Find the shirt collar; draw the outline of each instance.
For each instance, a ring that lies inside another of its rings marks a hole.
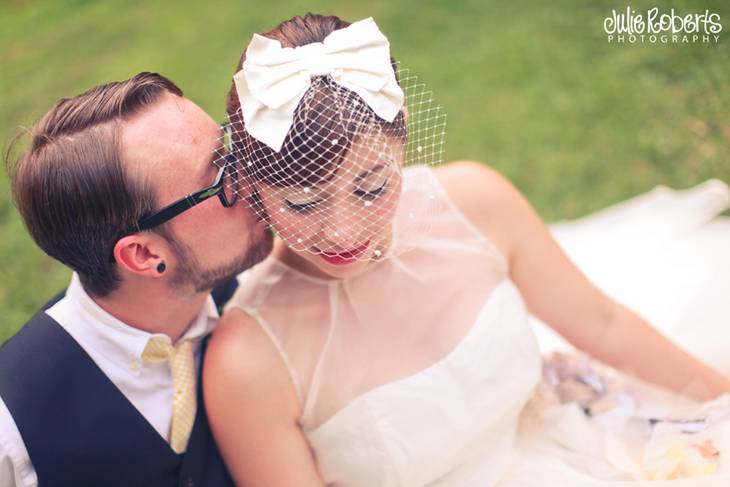
[[[131,360],[139,360],[150,338],[154,336],[159,336],[170,341],[167,335],[150,333],[130,326],[113,316],[98,305],[85,291],[77,274],[74,273],[65,297],[71,312],[80,318],[76,323],[84,328],[81,334],[88,339],[88,344],[112,360],[119,361],[120,365],[126,366]],[[209,294],[201,311],[179,340],[192,340],[196,350],[201,339],[212,331],[215,327],[219,318],[217,307]]]

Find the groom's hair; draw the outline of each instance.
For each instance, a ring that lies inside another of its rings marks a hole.
[[[154,103],[166,93],[182,96],[182,91],[168,79],[158,74],[143,72],[130,79],[97,86],[75,97],[59,100],[30,130],[30,147],[17,158],[11,158],[10,154],[19,137],[12,142],[6,158],[15,203],[31,236],[43,251],[77,272],[85,289],[92,295],[105,296],[118,287],[120,280],[113,256],[114,246],[125,230],[135,224],[140,217],[155,208],[155,192],[148,179],[125,170],[121,153],[121,124]]]

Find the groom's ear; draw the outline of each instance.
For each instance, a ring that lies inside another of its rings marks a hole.
[[[114,247],[114,257],[120,270],[138,275],[144,275],[150,277],[161,277],[161,274],[156,270],[159,263],[165,263],[165,255],[169,252],[169,248],[165,242],[160,236],[153,234],[134,234],[123,237],[117,241]]]

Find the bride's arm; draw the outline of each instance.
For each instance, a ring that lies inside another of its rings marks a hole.
[[[299,407],[295,390],[285,365],[268,337],[250,316],[236,309],[226,312],[212,338],[205,356],[203,375],[204,400],[210,424],[217,444],[236,485],[280,487],[300,486],[305,487],[324,487],[316,468],[311,451],[297,422]]]
[[[730,391],[730,379],[700,362],[671,342],[635,313],[611,299],[592,284],[569,259],[554,240],[545,225],[526,199],[509,181],[492,169],[479,163],[459,162],[442,169],[439,178],[456,205],[503,253],[509,261],[510,277],[520,289],[530,312],[552,327],[572,344],[611,366],[677,392],[705,399]]]

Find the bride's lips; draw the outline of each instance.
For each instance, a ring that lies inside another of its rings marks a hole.
[[[352,263],[365,253],[370,244],[370,239],[363,244],[356,248],[337,253],[326,252],[315,248],[315,249],[320,257],[329,263],[335,265],[344,265]]]

